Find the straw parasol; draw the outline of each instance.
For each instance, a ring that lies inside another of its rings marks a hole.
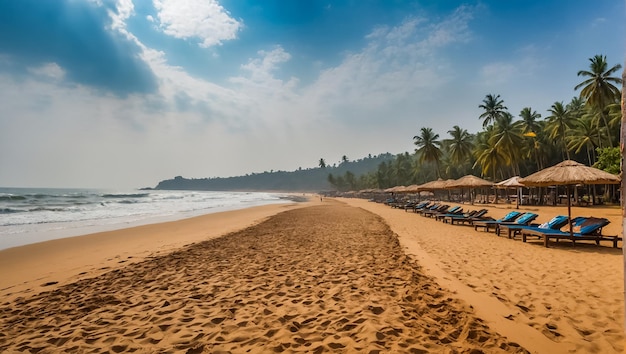
[[[495,184],[496,188],[500,188],[504,189],[505,188],[511,188],[522,187],[526,186],[518,181],[522,178],[518,176],[514,176],[506,180],[496,183]]]
[[[617,184],[621,182],[619,176],[608,173],[599,169],[587,166],[571,160],[566,160],[554,166],[544,169],[519,180],[525,186],[540,186],[563,185],[588,184]]]
[[[419,190],[419,186],[416,184],[412,184],[414,185],[410,185],[405,188],[404,192],[409,193],[417,193],[421,190]]]
[[[418,186],[419,191],[431,191],[445,188],[446,181],[440,178],[436,180],[424,183],[424,184]]]
[[[471,189],[483,187],[489,187],[493,186],[493,183],[473,175],[467,175],[449,183],[448,184],[447,188],[467,188]],[[473,199],[470,192],[470,203],[474,204],[473,203]]]
[[[447,186],[450,188],[457,188],[468,187],[472,188],[485,187],[492,187],[493,183],[473,175],[466,175],[452,182]]]
[[[516,208],[519,209],[521,195],[520,190],[521,192],[521,187],[525,186],[519,182],[520,178],[519,176],[515,176],[500,182],[494,184],[495,188],[502,189],[515,188],[517,192]]]
[[[395,192],[398,193],[408,193],[407,188],[407,186],[398,186],[397,188],[396,186]]]
[[[608,173],[599,169],[587,166],[571,160],[567,160],[560,163],[537,172],[519,180],[519,182],[526,186],[541,186],[566,185],[568,213],[570,230],[570,235],[573,235],[571,220],[571,201],[569,197],[569,186],[579,184],[619,184],[621,181],[619,176]]]

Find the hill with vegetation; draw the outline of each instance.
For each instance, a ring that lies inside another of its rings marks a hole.
[[[335,176],[354,176],[367,175],[378,168],[380,164],[389,162],[394,159],[394,155],[387,153],[374,156],[370,156],[357,160],[351,161],[346,158],[338,165],[328,166],[321,160],[320,167],[305,169],[299,169],[295,171],[272,171],[260,173],[253,173],[243,176],[190,179],[180,176],[159,182],[155,189],[164,190],[200,190],[223,191],[262,190],[299,191],[321,191],[335,189],[330,181],[335,182]]]

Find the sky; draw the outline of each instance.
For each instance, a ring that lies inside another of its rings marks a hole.
[[[626,13],[624,0],[489,0],[464,2],[443,0],[352,0],[332,1],[310,0],[0,0],[0,187],[136,188],[154,186],[161,180],[181,176],[188,178],[224,177],[263,172],[317,167],[321,157],[329,164],[339,163],[344,155],[351,160],[388,152],[395,154],[414,150],[413,138],[423,126],[431,128],[444,139],[455,124],[474,134],[482,129],[479,106],[487,94],[498,94],[515,117],[526,106],[545,116],[553,102],[568,102],[580,93],[573,88],[583,80],[576,73],[589,68],[589,59],[597,54],[606,55],[609,65],[624,64],[626,43]]]

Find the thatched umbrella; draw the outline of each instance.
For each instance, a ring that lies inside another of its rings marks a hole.
[[[446,181],[440,178],[437,178],[439,179],[433,181],[427,182],[421,185],[418,185],[417,189],[421,192],[422,191],[428,191],[433,192],[437,190],[442,190],[446,188]]]
[[[519,180],[519,182],[526,186],[541,186],[566,185],[567,200],[570,235],[573,235],[571,219],[571,201],[569,195],[569,186],[579,184],[619,184],[621,181],[619,176],[608,173],[599,169],[587,166],[571,160],[567,160],[560,163],[537,172]]]
[[[420,185],[418,185],[418,190],[421,191],[432,191],[440,189],[443,189],[443,185],[444,181],[440,178],[434,181],[430,181]]]
[[[496,183],[495,184],[496,188],[510,188],[523,187],[526,185],[524,185],[518,181],[522,178],[518,176],[514,176],[506,180]]]
[[[493,183],[473,175],[466,175],[448,184],[448,188],[467,188],[471,189],[483,187],[489,187],[493,186]],[[470,193],[470,201],[473,205],[473,198],[471,198],[471,191]]]
[[[404,191],[407,193],[417,193],[421,190],[419,190],[419,186],[417,184],[413,184],[406,187]]]
[[[515,188],[517,192],[517,197],[516,208],[519,209],[521,195],[520,190],[521,192],[521,187],[525,186],[519,182],[520,178],[519,176],[515,176],[506,180],[496,183],[495,182],[495,187],[499,189],[502,189]]]

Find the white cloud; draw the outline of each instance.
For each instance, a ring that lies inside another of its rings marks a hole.
[[[537,48],[533,45],[527,45],[514,51],[511,57],[512,59],[507,61],[505,60],[488,63],[481,68],[480,73],[480,79],[482,84],[486,86],[495,86],[519,81],[524,78],[529,78],[535,76],[538,71],[542,68],[543,64],[540,54],[542,51]]]
[[[286,62],[291,59],[291,55],[285,51],[282,47],[278,46],[270,51],[259,51],[258,53],[261,58],[250,59],[247,64],[242,65],[242,69],[248,71],[251,75],[251,80],[256,82],[265,81],[272,78],[272,72],[276,70],[279,64]]]
[[[486,65],[482,67],[481,72],[482,81],[484,85],[489,86],[493,86],[498,85],[509,82],[518,74],[518,71],[515,64],[511,63],[501,62],[494,62]]]
[[[314,85],[308,88],[306,94],[321,111],[319,115],[331,118],[339,113],[348,124],[358,120],[365,126],[372,124],[381,124],[381,118],[396,110],[401,113],[395,119],[408,119],[407,112],[418,115],[425,110],[433,95],[441,88],[452,80],[453,75],[450,66],[441,56],[434,58],[439,49],[451,43],[467,41],[470,37],[467,23],[471,18],[471,9],[462,7],[451,16],[438,23],[433,23],[423,18],[409,18],[394,27],[378,27],[365,37],[369,43],[361,51],[348,54],[340,65],[323,71]]]
[[[125,21],[134,14],[134,5],[132,0],[117,0],[116,6],[117,14],[109,10],[109,15],[112,20],[112,28],[118,30],[126,29]]]
[[[154,5],[158,12],[157,16],[162,30],[167,34],[174,37],[184,39],[199,38],[201,47],[208,47],[221,44],[224,40],[231,40],[236,38],[238,33],[243,28],[243,23],[231,17],[229,13],[215,0],[153,0]]]
[[[47,63],[41,66],[29,68],[28,71],[35,75],[47,77],[56,80],[61,80],[65,75],[65,71],[58,64],[54,63]]]
[[[141,57],[150,67],[158,82],[157,94],[122,98],[105,96],[81,86],[64,87],[36,77],[26,82],[15,82],[0,76],[0,98],[12,104],[3,106],[9,114],[19,114],[23,119],[13,122],[0,132],[0,150],[22,152],[4,158],[2,164],[12,165],[29,160],[21,173],[32,177],[52,169],[50,181],[57,186],[104,186],[116,184],[115,178],[127,186],[143,186],[177,175],[192,177],[235,175],[272,169],[288,170],[316,165],[321,156],[331,162],[345,155],[356,158],[372,153],[411,151],[411,137],[419,127],[421,117],[433,117],[432,111],[445,111],[446,107],[433,107],[432,98],[454,77],[446,60],[435,56],[442,47],[469,39],[467,24],[472,14],[460,15],[456,13],[438,23],[422,18],[410,18],[395,26],[376,28],[366,38],[368,43],[360,50],[346,54],[339,65],[322,70],[316,81],[303,87],[297,78],[283,76],[282,66],[292,60],[292,55],[279,45],[258,51],[256,56],[242,60],[239,75],[235,75],[223,86],[194,76],[183,68],[168,63],[166,53],[148,47],[127,29],[125,22],[133,13],[132,2],[119,0],[117,13],[111,13],[113,28],[141,47]],[[161,6],[157,21],[165,31],[180,38],[198,37],[203,44],[212,45],[235,36],[240,27],[238,21],[228,35],[204,32],[195,27],[177,27],[176,22],[198,22],[198,18],[185,19],[169,1],[158,1]],[[31,147],[24,139],[4,139],[4,135],[18,136],[33,126],[39,127],[32,137],[41,143]],[[59,75],[63,69],[51,65],[31,70],[45,75]],[[18,181],[17,171],[0,171],[0,180]],[[230,18],[218,4],[209,2],[214,12]],[[72,175],[73,182],[64,182],[63,177]],[[186,11],[197,3],[188,1]],[[23,184],[37,185],[34,180]],[[264,154],[257,153],[262,145]]]

